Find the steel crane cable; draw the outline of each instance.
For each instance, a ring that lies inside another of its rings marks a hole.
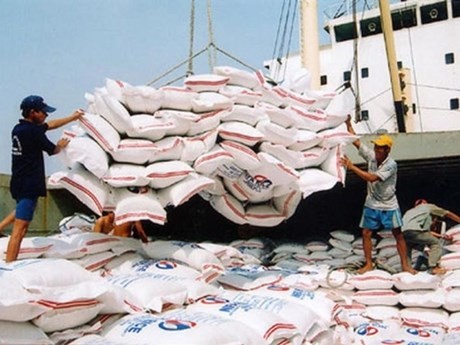
[[[193,58],[194,42],[194,38],[195,18],[195,0],[191,0],[190,24],[189,31],[190,35],[189,42],[189,55],[188,66],[187,75],[192,75],[193,73]]]
[[[208,57],[209,65],[211,72],[217,61],[216,50],[213,48],[215,47],[212,20],[211,0],[207,0],[207,11],[208,33],[209,40],[208,49]]]

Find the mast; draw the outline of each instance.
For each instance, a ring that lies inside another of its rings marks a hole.
[[[311,89],[316,90],[320,90],[320,70],[319,47],[318,22],[317,15],[317,0],[300,0],[300,36],[301,58],[301,66],[305,68],[310,72],[311,78]]]
[[[406,132],[404,116],[404,106],[402,96],[400,81],[396,57],[392,23],[390,9],[388,0],[379,0],[379,4],[381,15],[381,23],[385,44],[392,88],[392,91],[398,127],[398,132]]]

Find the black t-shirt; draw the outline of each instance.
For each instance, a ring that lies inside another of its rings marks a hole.
[[[20,120],[18,124],[12,129],[12,176],[10,186],[10,191],[13,198],[17,200],[24,198],[35,198],[46,195],[46,184],[44,162],[42,150],[51,155],[53,154],[56,146],[48,139],[45,133],[48,129],[48,124],[38,125],[25,120]]]

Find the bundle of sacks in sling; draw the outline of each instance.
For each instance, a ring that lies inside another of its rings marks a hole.
[[[116,223],[144,219],[163,225],[167,220],[166,206],[177,207],[198,194],[210,203],[215,210],[235,223],[269,227],[277,225],[292,216],[300,201],[316,191],[329,189],[345,179],[344,169],[338,162],[343,146],[357,139],[341,127],[346,119],[339,94],[308,90],[301,75],[280,86],[271,86],[261,72],[254,73],[226,66],[213,68],[213,74],[194,75],[185,79],[183,86],[154,88],[147,86],[133,86],[125,82],[107,79],[105,86],[86,96],[88,107],[78,126],[64,133],[72,140],[61,155],[69,170],[54,173],[49,180],[49,186],[66,189],[97,214],[114,210]],[[131,193],[133,187],[141,187],[141,193]]]

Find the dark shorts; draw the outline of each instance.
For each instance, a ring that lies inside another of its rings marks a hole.
[[[25,198],[18,200],[16,206],[15,214],[15,218],[30,222],[33,218],[33,217],[37,202],[37,198],[33,199]]]
[[[401,213],[399,209],[393,210],[378,210],[366,207],[364,207],[362,217],[360,223],[360,227],[364,229],[375,230],[392,229],[401,227],[403,223]]]

